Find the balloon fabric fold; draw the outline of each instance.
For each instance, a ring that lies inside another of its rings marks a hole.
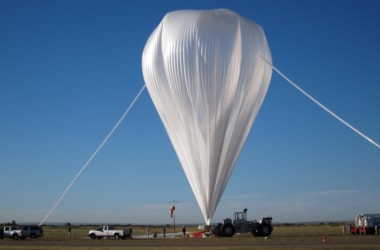
[[[146,42],[142,57],[142,67],[145,84],[155,107],[162,121],[198,203],[206,224],[210,225],[215,212],[243,146],[269,87],[272,71],[271,65],[264,61],[272,62],[270,51],[264,32],[259,25],[227,9],[217,9],[215,10],[180,10],[167,13]]]

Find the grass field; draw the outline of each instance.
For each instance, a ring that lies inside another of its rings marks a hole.
[[[315,236],[321,236],[325,235],[332,236],[342,236],[342,225],[334,224],[320,224],[316,225],[302,224],[286,224],[282,225],[274,225],[273,237],[283,237],[306,236],[310,237]],[[66,225],[60,226],[44,226],[44,239],[61,238],[68,238],[67,227]],[[88,237],[88,231],[92,229],[96,229],[98,226],[79,225],[81,226],[72,226],[72,230],[71,234],[72,238],[79,238]],[[147,226],[132,226],[133,230],[133,235],[147,235]],[[166,225],[166,233],[181,232],[181,226],[177,226],[174,232],[173,226]],[[150,226],[150,234],[157,232],[158,234],[162,233],[162,226]],[[196,226],[186,226],[186,230],[189,232],[200,231]],[[250,233],[239,235],[239,237],[252,237]],[[129,226],[116,226],[116,229],[127,229]]]
[[[297,250],[304,249],[380,249],[380,235],[343,235],[342,230],[342,224],[321,224],[315,225],[305,224],[286,224],[282,225],[274,225],[274,230],[270,239],[265,239],[261,237],[254,237],[249,233],[235,235],[231,238],[212,238],[202,239],[178,237],[174,239],[151,239],[103,240],[90,240],[88,236],[88,230],[97,228],[94,226],[72,226],[72,232],[69,239],[66,226],[44,226],[44,237],[34,240],[29,239],[16,241],[9,239],[0,240],[0,250],[19,250],[23,249],[28,250],[43,250],[47,249],[56,250],[70,249],[79,250],[85,250],[94,249],[98,250],[105,249],[113,250],[128,249],[144,250],[145,249],[168,249],[175,250],[196,249],[200,250],[207,249],[229,250],[236,249],[263,249],[267,250],[280,249],[293,249]],[[133,226],[133,235],[147,235],[146,226]],[[162,226],[150,226],[150,233],[162,233]],[[197,227],[192,227],[186,226],[188,232],[198,231]],[[167,233],[174,233],[173,227],[167,227]],[[175,232],[180,232],[181,228],[177,227]],[[322,242],[325,236],[328,243]],[[125,227],[116,227],[122,229]]]

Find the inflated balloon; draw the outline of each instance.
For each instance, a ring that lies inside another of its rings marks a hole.
[[[219,9],[202,11],[194,10],[181,10],[168,13],[150,36],[144,48],[142,59],[142,70],[147,89],[162,121],[193,191],[206,223],[209,225],[246,139],[268,89],[272,73],[270,52],[263,29],[257,24],[229,10]]]

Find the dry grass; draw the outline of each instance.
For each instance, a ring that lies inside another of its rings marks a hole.
[[[283,225],[274,225],[274,230],[271,237],[280,238],[305,237],[321,237],[325,235],[330,237],[335,236],[342,236],[342,225],[334,224],[320,224],[316,225],[310,224],[287,224]],[[59,238],[68,238],[67,230],[67,226],[44,226],[44,239]],[[96,229],[97,226],[72,226],[72,238],[88,238],[88,231],[92,229]],[[133,230],[133,235],[147,235],[147,226],[132,226]],[[162,226],[150,226],[150,234],[153,234],[155,232],[159,234],[162,233]],[[181,232],[181,227],[176,227],[175,232],[172,226],[166,228],[166,233]],[[190,232],[200,231],[196,226],[186,226],[186,230]],[[239,235],[235,235],[235,237],[251,237],[253,236],[249,233]],[[116,229],[127,229],[129,226],[116,226]],[[348,237],[354,237],[356,236],[345,235]]]
[[[249,233],[237,235],[231,238],[197,239],[184,239],[180,237],[174,240],[157,239],[143,240],[129,240],[125,241],[105,240],[98,241],[89,240],[88,231],[97,227],[95,226],[72,226],[72,233],[71,238],[68,237],[67,226],[44,226],[44,236],[36,240],[28,240],[23,243],[7,239],[0,241],[0,250],[19,250],[23,249],[28,250],[42,250],[46,249],[57,250],[69,249],[80,250],[97,250],[106,249],[110,250],[131,249],[139,250],[156,249],[187,250],[196,248],[198,250],[208,249],[229,250],[256,249],[274,250],[275,249],[293,249],[297,250],[306,249],[380,249],[380,236],[371,236],[363,235],[359,236],[349,235],[342,235],[342,225],[334,224],[306,225],[299,224],[293,225],[274,225],[274,230],[271,239],[267,241],[260,237],[254,237]],[[146,226],[133,226],[133,235],[147,235]],[[150,226],[150,233],[162,233],[162,226]],[[197,227],[193,227],[187,226],[187,231],[198,231]],[[322,241],[325,235],[329,243],[323,245]],[[174,232],[173,227],[168,227],[166,232],[170,233]],[[182,228],[178,227],[175,232],[180,232]],[[129,228],[119,226],[117,229]],[[244,246],[244,242],[250,244]],[[340,242],[339,244],[332,244],[335,243]]]

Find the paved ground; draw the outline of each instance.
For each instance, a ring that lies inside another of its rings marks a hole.
[[[336,237],[328,238],[327,243],[323,243],[323,239],[319,237],[303,238],[294,237],[290,238],[274,238],[270,239],[258,238],[212,238],[200,239],[194,238],[158,239],[138,239],[116,240],[111,239],[107,240],[71,239],[52,239],[46,240],[42,239],[32,240],[29,239],[16,241],[8,239],[0,240],[0,249],[5,249],[8,247],[14,249],[15,247],[30,246],[40,247],[44,249],[54,246],[64,247],[68,249],[76,247],[100,248],[113,247],[146,247],[150,248],[161,247],[184,247],[188,248],[205,247],[215,248],[222,247],[230,247],[251,248],[267,246],[280,247],[290,247],[295,246],[299,247],[322,246],[342,246],[359,246],[371,246],[380,249],[380,237],[372,237],[361,236],[354,238]]]

